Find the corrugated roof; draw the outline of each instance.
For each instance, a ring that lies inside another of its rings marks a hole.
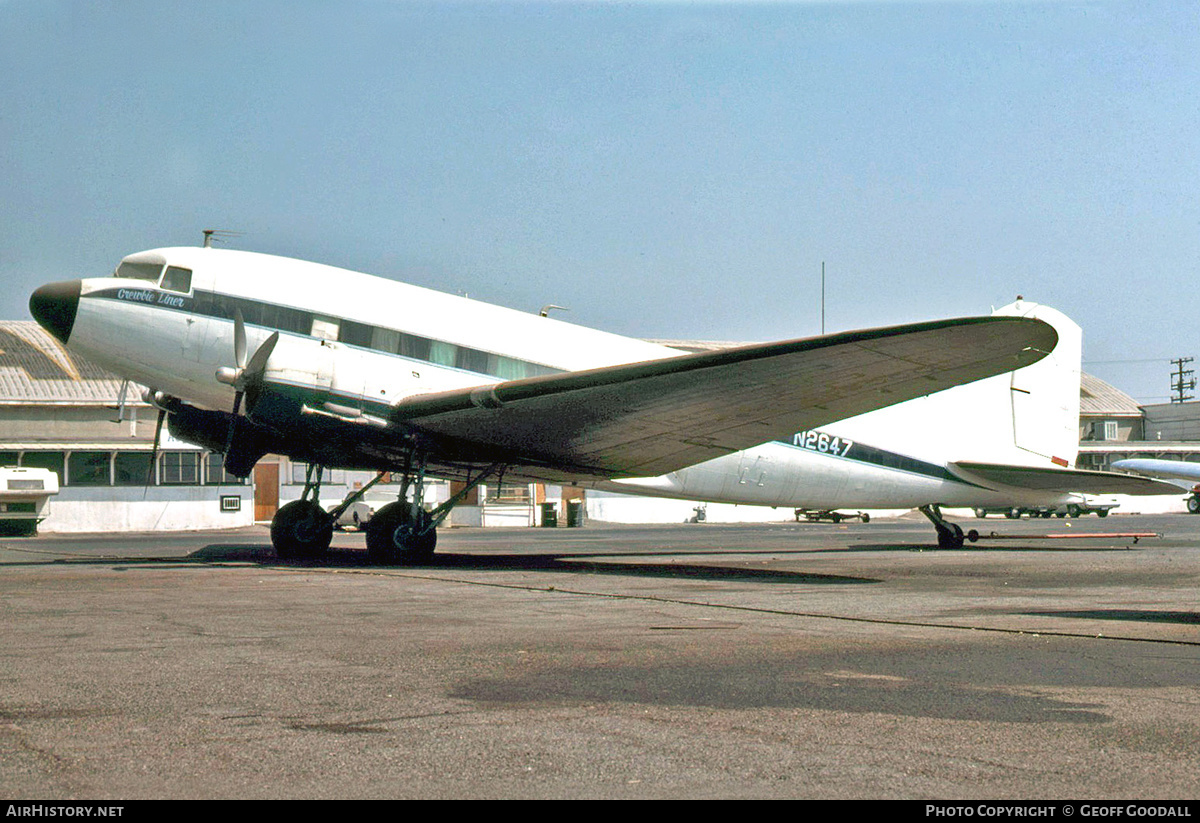
[[[1102,380],[1086,373],[1081,373],[1080,410],[1081,415],[1117,416],[1130,416],[1139,417],[1143,414],[1140,406],[1132,397]]]
[[[117,405],[123,380],[113,374],[71,353],[56,339],[33,321],[0,321],[0,404],[63,404],[86,405],[96,404]],[[131,388],[126,398],[127,404],[142,404],[139,396]]]

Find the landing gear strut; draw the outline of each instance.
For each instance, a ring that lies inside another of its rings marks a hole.
[[[446,519],[453,507],[486,478],[498,470],[501,466],[496,463],[467,482],[462,490],[440,505],[427,511],[424,500],[425,461],[422,455],[414,472],[411,460],[404,471],[398,500],[379,509],[368,522],[366,532],[368,555],[372,563],[383,565],[427,563],[436,549],[437,536],[436,529]],[[408,501],[408,489],[412,487],[412,499]]]
[[[939,549],[962,549],[964,544],[964,533],[961,527],[957,524],[947,521],[942,517],[939,506],[935,505],[920,506],[919,510],[934,524],[937,532]]]
[[[333,532],[333,518],[319,506],[319,493],[322,470],[321,466],[309,465],[304,490],[300,499],[286,504],[276,512],[271,525],[271,540],[279,558],[312,560],[325,554],[330,544]]]

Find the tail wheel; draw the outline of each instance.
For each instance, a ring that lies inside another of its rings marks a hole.
[[[1196,514],[1200,514],[1200,498],[1195,495],[1187,497],[1187,509],[1189,513]]]

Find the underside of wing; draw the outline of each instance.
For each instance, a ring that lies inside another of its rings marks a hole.
[[[655,476],[837,420],[1029,365],[1053,349],[1058,336],[1050,324],[1022,317],[985,317],[941,321],[722,350],[413,397],[393,408],[390,423],[425,439],[439,460],[470,462],[490,461],[533,470],[533,475],[600,479],[624,476]]]
[[[1024,489],[1051,492],[1097,494],[1157,495],[1180,494],[1179,487],[1147,478],[1112,472],[1073,469],[1037,467],[959,461],[951,465],[987,482]]]

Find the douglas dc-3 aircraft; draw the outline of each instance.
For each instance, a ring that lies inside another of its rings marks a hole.
[[[400,499],[375,513],[365,534],[370,558],[381,563],[426,561],[435,548],[437,527],[470,489],[491,476],[568,483],[694,500],[822,509],[919,507],[936,526],[941,546],[962,547],[962,529],[942,518],[939,507],[1054,503],[1071,491],[1161,492],[1154,480],[1070,469],[1077,443],[1080,329],[1054,310],[1019,302],[988,317],[944,320],[693,354],[334,267],[261,254],[205,247],[156,249],[124,257],[113,275],[44,285],[30,297],[31,314],[71,350],[147,388],[146,396],[159,410],[156,446],[164,417],[173,436],[224,453],[226,470],[243,478],[266,453],[283,454],[314,466],[390,472],[401,477]],[[301,499],[281,507],[271,524],[272,541],[280,557],[312,557],[328,549],[334,518],[319,505],[320,470],[311,472]],[[426,475],[460,481],[457,495],[428,512],[422,500]]]

